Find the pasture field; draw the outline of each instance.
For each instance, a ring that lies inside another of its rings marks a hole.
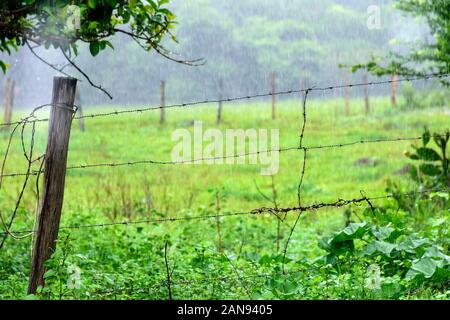
[[[365,218],[368,203],[361,203],[339,208],[326,208],[303,213],[290,241],[286,264],[287,273],[282,272],[283,249],[297,214],[291,211],[283,222],[273,215],[247,215],[199,220],[128,224],[86,228],[64,228],[60,230],[58,248],[48,266],[47,285],[39,294],[38,298],[95,299],[169,299],[164,247],[167,241],[167,263],[171,271],[171,293],[174,299],[371,299],[376,298],[411,299],[419,298],[449,299],[450,293],[448,286],[425,284],[412,287],[397,275],[381,272],[382,289],[367,288],[367,269],[371,262],[353,255],[345,269],[321,262],[325,252],[319,241],[342,229],[351,221],[361,223]],[[256,208],[274,206],[268,199],[276,192],[278,208],[297,206],[297,192],[303,161],[303,153],[300,149],[280,153],[279,172],[272,177],[260,175],[260,165],[241,165],[181,164],[175,165],[145,164],[68,170],[61,226],[78,226],[116,222],[199,216],[251,211]],[[159,125],[159,111],[85,119],[86,131],[82,133],[74,119],[70,141],[68,166],[103,163],[115,163],[145,160],[170,161],[172,149],[177,144],[170,139],[174,129],[185,128],[192,131],[192,120],[203,120],[203,128],[234,129],[280,129],[280,148],[298,147],[302,118],[302,102],[300,97],[277,102],[277,120],[271,120],[269,101],[246,104],[224,104],[223,123],[216,125],[216,105],[200,106],[186,109],[176,108],[166,110],[166,123]],[[418,189],[416,183],[410,179],[405,166],[412,162],[404,154],[413,144],[420,145],[420,140],[376,143],[358,143],[351,146],[309,150],[302,187],[302,201],[304,205],[354,198],[383,196],[390,181],[396,182],[404,192]],[[448,109],[403,110],[391,106],[388,98],[371,99],[372,113],[365,115],[363,100],[352,99],[350,116],[343,115],[342,99],[316,99],[313,95],[307,105],[307,119],[303,145],[309,147],[387,138],[420,137],[427,126],[431,132],[442,132],[449,127],[450,114]],[[26,296],[32,236],[21,239],[8,238],[0,252],[0,299],[37,298]],[[31,177],[11,230],[33,230],[36,202],[36,177]],[[0,209],[3,216],[10,217],[25,177],[4,177],[0,191]],[[26,166],[21,145],[19,130],[13,138],[4,173],[25,172]],[[36,123],[34,156],[42,155],[45,149],[47,123]],[[448,239],[448,209],[425,212],[425,217],[441,222],[439,232],[444,232],[443,239]],[[79,270],[79,286],[71,289],[66,286],[74,268]],[[372,206],[396,207],[393,199],[372,200]],[[0,149],[3,158],[9,135],[3,131],[0,135]],[[412,233],[420,233],[425,228],[421,221],[407,226]],[[86,107],[83,113],[88,114],[111,109]],[[30,143],[31,125],[27,125],[24,136],[26,145]],[[448,242],[438,244],[445,253]],[[38,117],[47,116],[43,110]],[[277,242],[278,224],[280,238]]]

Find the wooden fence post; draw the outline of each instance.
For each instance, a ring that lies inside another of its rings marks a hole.
[[[223,80],[221,79],[219,80],[218,89],[218,100],[217,119],[217,124],[219,124],[221,122],[222,118],[222,114],[223,100],[222,102],[223,95],[222,97],[223,91]]]
[[[366,85],[364,87],[365,112],[367,114],[371,113],[370,112],[369,94],[368,78],[367,73],[364,77],[364,82]]]
[[[275,119],[276,117],[276,98],[275,94],[276,90],[276,79],[275,72],[272,72],[271,77],[271,84],[272,102],[272,119]]]
[[[76,91],[75,102],[76,107],[78,108],[77,110],[79,118],[79,128],[81,132],[84,132],[85,130],[85,123],[83,115],[83,110],[81,98],[79,91]]]
[[[12,111],[14,102],[14,98],[15,82],[9,78],[6,78],[4,85],[4,103],[3,101],[4,107],[4,117],[3,122],[6,123],[11,123],[12,117]],[[9,130],[9,126],[4,126],[7,131]]]
[[[394,108],[397,104],[397,97],[396,99],[397,93],[397,79],[398,79],[396,74],[394,73],[393,72],[391,79],[391,103]]]
[[[349,77],[347,71],[344,75],[344,86],[345,84],[344,91],[345,115],[348,116],[350,115],[350,94],[349,81]]]
[[[49,259],[56,249],[56,242],[58,234],[64,195],[64,189],[68,148],[75,96],[77,80],[73,78],[59,77],[54,77],[53,90],[52,107],[50,115],[47,146],[45,156],[45,161],[43,185],[37,231],[33,248],[31,268],[28,291],[29,294],[34,294],[39,286],[44,285],[44,281],[43,277],[45,272],[44,263]]]
[[[165,121],[165,81],[162,80],[160,83],[160,124],[163,124]]]

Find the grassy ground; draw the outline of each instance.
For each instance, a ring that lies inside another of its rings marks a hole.
[[[218,234],[216,220],[178,222],[107,227],[101,228],[61,230],[58,254],[54,260],[55,274],[47,281],[54,284],[51,298],[167,298],[167,287],[156,285],[165,279],[164,242],[169,241],[169,261],[176,266],[172,275],[174,298],[273,298],[267,291],[265,279],[258,278],[261,273],[274,271],[273,265],[261,263],[262,257],[276,260],[282,248],[277,248],[277,219],[272,216],[240,216],[221,219],[220,226],[222,253],[217,252]],[[220,193],[220,209],[222,213],[249,210],[263,206],[272,206],[257,189],[270,196],[272,192],[272,178],[260,175],[260,167],[256,165],[146,165],[69,170],[67,174],[62,226],[118,221],[191,216],[216,212],[216,193]],[[191,120],[202,120],[205,128],[280,128],[280,148],[297,146],[301,123],[301,100],[279,102],[276,120],[270,120],[270,107],[267,102],[248,104],[225,104],[222,124],[215,125],[215,105],[198,107],[186,110],[174,109],[167,110],[167,123],[158,125],[159,111],[136,114],[86,119],[86,132],[80,132],[75,121],[71,135],[68,165],[149,160],[170,161],[171,151],[175,144],[170,137],[176,128],[192,129]],[[309,151],[302,191],[304,204],[360,197],[363,190],[367,196],[384,195],[388,178],[400,181],[408,188],[414,188],[407,177],[398,173],[408,162],[403,152],[409,149],[411,142],[387,142]],[[367,139],[406,137],[420,137],[425,125],[434,133],[448,128],[450,116],[445,110],[429,109],[406,112],[390,106],[386,98],[373,99],[371,115],[364,115],[362,101],[352,100],[351,116],[342,115],[343,106],[340,100],[317,100],[313,99],[307,104],[307,122],[304,141],[306,146],[352,142]],[[317,239],[343,226],[343,209],[309,212],[303,216],[291,242],[288,255],[292,260],[289,267],[295,271],[299,261],[317,258],[321,252]],[[0,298],[24,298],[29,268],[31,237],[20,240],[8,238],[0,256]],[[302,152],[293,150],[280,154],[280,168],[273,180],[280,208],[297,205],[297,191],[303,159]],[[362,275],[350,275],[359,280],[342,279],[341,285],[315,291],[299,292],[286,298],[353,298],[372,298],[369,291],[362,297],[348,288],[364,287]],[[33,178],[29,183],[13,229],[33,228],[36,191]],[[0,196],[0,210],[6,216],[10,215],[24,178],[4,178]],[[13,141],[4,173],[22,172],[26,169],[18,133]],[[67,282],[67,267],[71,263],[81,268],[82,288],[67,292],[55,283]],[[45,151],[46,123],[38,123],[36,135],[35,156]],[[278,244],[283,247],[294,218],[291,214],[280,226],[282,238]],[[5,150],[7,134],[1,133],[0,150]],[[223,280],[219,277],[235,277],[238,283]],[[99,109],[86,109],[85,113],[97,113]],[[110,289],[127,288],[110,294]],[[310,287],[318,286],[309,277]],[[30,131],[28,127],[26,137],[29,142]]]

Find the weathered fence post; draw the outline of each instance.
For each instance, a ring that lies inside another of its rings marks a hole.
[[[160,83],[160,124],[163,124],[165,121],[165,81],[162,80]]]
[[[12,117],[12,111],[14,102],[14,98],[15,82],[9,78],[6,78],[4,85],[4,118],[3,122],[6,123],[11,123]],[[9,130],[9,126],[5,126],[5,130]]]
[[[222,109],[223,103],[222,99],[223,89],[223,80],[221,79],[219,80],[218,93],[218,101],[217,118],[217,124],[219,124],[221,122],[222,118]]]
[[[271,77],[271,84],[272,102],[272,119],[275,119],[276,117],[276,98],[275,94],[276,90],[276,79],[275,72],[272,72]]]
[[[39,286],[44,285],[44,281],[43,277],[45,272],[44,264],[51,256],[55,252],[63,201],[68,148],[75,96],[77,80],[73,78],[59,77],[54,77],[53,90],[52,107],[50,115],[47,146],[45,156],[45,161],[43,187],[37,230],[33,248],[31,268],[28,291],[29,294],[34,294]]]
[[[398,79],[396,74],[394,72],[391,77],[391,103],[393,107],[395,107],[397,103],[397,98],[396,100],[397,92],[397,79]]]
[[[349,77],[347,71],[344,75],[344,86],[345,84],[344,91],[344,101],[345,105],[344,107],[346,116],[350,115],[350,94],[349,81]]]
[[[364,92],[365,110],[366,114],[369,114],[370,112],[369,94],[368,78],[367,73],[364,77],[364,82],[365,84],[364,88]]]
[[[85,124],[83,114],[83,110],[81,98],[79,91],[76,91],[75,101],[75,105],[76,105],[79,118],[79,128],[81,132],[84,132],[85,130]]]

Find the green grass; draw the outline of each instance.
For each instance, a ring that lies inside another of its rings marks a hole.
[[[224,282],[200,280],[210,277],[236,277],[236,271],[248,275],[274,270],[254,263],[264,256],[276,256],[276,218],[272,216],[227,217],[221,221],[222,243],[227,258],[216,252],[217,233],[215,220],[179,222],[65,230],[60,233],[60,240],[69,235],[71,251],[67,260],[79,266],[82,271],[82,289],[75,294],[83,298],[118,298],[167,299],[166,287],[149,290],[134,290],[113,294],[95,294],[91,292],[124,286],[142,288],[165,279],[163,248],[166,240],[170,240],[169,260],[177,261],[172,281],[191,279],[196,285],[173,285],[175,298],[248,298],[248,286]],[[256,184],[266,195],[271,195],[271,178],[260,174],[259,165],[158,165],[143,165],[72,170],[67,171],[65,196],[61,226],[119,221],[191,216],[215,212],[215,191],[221,190],[221,212],[244,211],[264,206],[273,206],[257,191]],[[159,111],[134,114],[86,119],[87,132],[80,132],[75,120],[71,134],[68,165],[152,160],[169,161],[172,148],[171,133],[178,128],[192,129],[190,120],[202,120],[204,129],[208,128],[280,128],[280,148],[297,146],[302,120],[300,100],[278,102],[277,120],[270,120],[270,106],[266,102],[247,104],[224,104],[223,123],[215,125],[215,105],[185,109],[170,109],[166,111],[167,123],[158,125]],[[415,187],[406,176],[394,173],[409,163],[403,152],[409,149],[411,142],[385,142],[309,151],[302,191],[304,204],[361,197],[361,191],[370,196],[385,195],[386,181],[390,179],[403,182],[406,189]],[[304,145],[313,146],[382,138],[420,137],[426,125],[433,133],[448,129],[450,116],[444,110],[430,109],[407,112],[390,107],[386,98],[372,100],[372,114],[364,115],[362,101],[353,99],[351,116],[342,115],[343,105],[342,100],[309,100]],[[318,246],[318,239],[343,226],[342,209],[307,212],[302,218],[291,241],[288,256],[295,261],[290,264],[293,270],[297,261],[317,258],[323,252]],[[31,237],[20,240],[8,238],[0,256],[0,298],[24,298],[29,268]],[[280,207],[295,206],[303,156],[302,151],[289,151],[280,154],[280,168],[274,179]],[[35,179],[31,178],[13,229],[32,229],[35,210]],[[10,216],[24,178],[4,178],[0,194],[0,210],[5,216]],[[355,288],[363,285],[355,285],[353,279],[343,279],[343,287],[336,286],[323,293],[313,291],[300,293],[288,298],[353,298],[347,286]],[[4,173],[22,172],[26,169],[18,133],[14,138]],[[46,123],[37,123],[35,155],[44,154],[46,138]],[[251,284],[252,298],[273,298],[264,291],[266,281],[257,279]],[[281,225],[283,247],[294,217],[290,215]],[[375,161],[375,165],[358,165],[354,163],[364,157]],[[4,131],[0,137],[0,150],[5,150],[7,135]],[[87,114],[105,110],[85,108]],[[427,298],[428,290],[414,296]],[[26,143],[30,138],[30,125],[26,131]],[[361,282],[362,276],[350,275]],[[74,297],[70,294],[50,297]],[[375,298],[368,293],[363,298]]]

